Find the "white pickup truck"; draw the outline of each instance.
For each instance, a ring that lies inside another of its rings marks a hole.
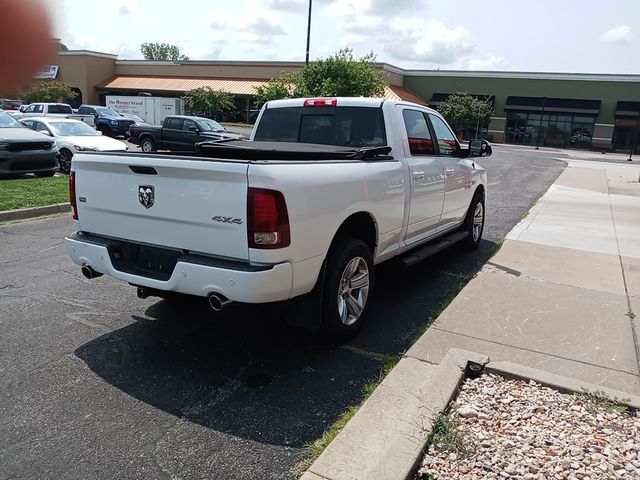
[[[15,115],[15,118],[20,120],[30,117],[41,117],[46,116],[59,117],[73,119],[82,121],[95,128],[95,118],[91,115],[82,115],[74,113],[70,105],[61,103],[32,103],[23,107],[20,114]]]
[[[370,98],[323,98],[272,101],[263,106],[249,140],[199,143],[197,153],[178,156],[169,154],[104,154],[80,153],[75,156],[70,177],[70,196],[77,231],[66,238],[67,251],[88,279],[107,274],[138,287],[140,298],[154,295],[167,298],[176,293],[207,297],[212,308],[219,311],[228,302],[263,303],[293,299],[291,322],[324,329],[335,338],[346,339],[360,329],[372,300],[375,277],[374,265],[399,256],[406,264],[414,263],[456,242],[473,249],[480,243],[485,218],[486,172],[474,158],[491,155],[491,146],[484,140],[473,140],[464,149],[438,112],[412,103]]]

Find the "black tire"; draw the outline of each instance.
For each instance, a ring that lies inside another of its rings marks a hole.
[[[153,139],[149,137],[143,137],[140,142],[140,147],[142,151],[146,153],[151,152],[155,152],[156,150],[156,145]]]
[[[59,158],[60,172],[65,173],[69,173],[71,168],[71,163],[73,154],[69,149],[64,148],[59,151]]]
[[[322,330],[326,337],[332,341],[343,342],[354,337],[365,322],[373,296],[375,284],[375,273],[371,249],[361,240],[349,237],[339,237],[333,244],[327,257],[326,270],[323,287],[322,310]],[[356,267],[349,280],[363,280],[362,274],[366,274],[366,287],[350,287],[347,269],[350,264]],[[353,315],[354,309],[354,302],[361,310],[358,316]],[[345,301],[350,296],[350,302]]]
[[[35,172],[36,177],[42,178],[43,177],[52,177],[54,176],[56,172],[54,171],[46,171],[44,172]]]
[[[461,228],[462,230],[467,232],[468,236],[460,242],[461,247],[470,251],[475,250],[479,245],[483,234],[486,214],[485,213],[485,205],[484,196],[481,191],[477,191],[472,200]],[[478,225],[476,220],[479,213],[481,216],[481,223]],[[476,226],[480,226],[477,230]]]

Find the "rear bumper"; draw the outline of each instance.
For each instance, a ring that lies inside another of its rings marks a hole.
[[[284,263],[253,269],[247,264],[238,263],[238,268],[214,266],[197,260],[190,261],[188,255],[178,261],[170,277],[165,281],[124,272],[116,269],[111,260],[106,243],[83,239],[81,235],[74,234],[65,238],[66,248],[72,260],[79,265],[87,265],[99,272],[130,283],[159,290],[181,293],[204,297],[212,293],[219,293],[232,301],[244,303],[265,303],[290,299],[292,286],[292,268],[290,263]],[[234,263],[226,261],[227,266]]]

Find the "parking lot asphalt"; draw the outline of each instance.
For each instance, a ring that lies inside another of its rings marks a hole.
[[[314,334],[283,325],[278,307],[233,305],[217,315],[203,304],[171,303],[154,298],[138,299],[134,288],[105,276],[89,282],[68,258],[62,240],[74,227],[68,215],[0,226],[0,478],[33,479],[112,479],[201,479],[280,479],[289,477],[294,466],[305,458],[305,445],[319,437],[349,405],[361,401],[363,385],[378,376],[384,360],[407,350],[440,305],[478,270],[508,232],[563,170],[565,163],[552,159],[550,154],[499,146],[492,157],[481,160],[489,175],[486,228],[481,247],[474,253],[463,253],[454,248],[407,270],[389,265],[379,266],[376,294],[369,322],[358,338],[343,346],[324,345]]]

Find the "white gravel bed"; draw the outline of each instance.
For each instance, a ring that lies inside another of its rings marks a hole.
[[[438,434],[434,437],[416,477],[421,480],[444,479],[574,479],[589,480],[612,479],[640,479],[640,418],[600,395],[570,395],[530,382],[507,380],[497,375],[483,374],[477,379],[465,381],[457,398],[452,404],[449,415],[440,417],[436,425]]]

